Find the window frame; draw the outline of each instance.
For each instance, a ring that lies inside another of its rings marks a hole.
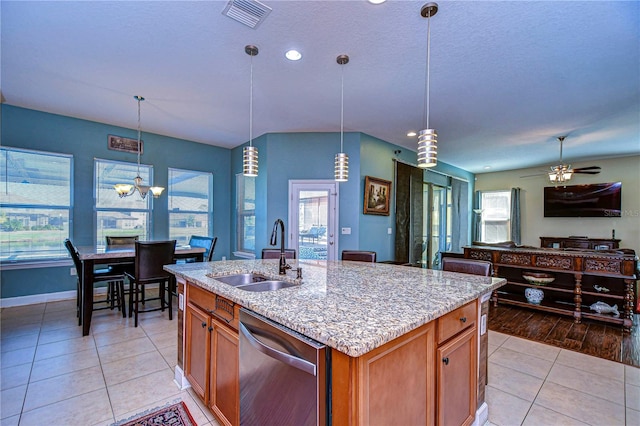
[[[67,205],[55,204],[8,203],[0,201],[0,209],[3,210],[8,208],[19,209],[25,209],[37,211],[42,210],[58,210],[67,212],[67,225],[66,234],[59,243],[60,247],[58,254],[53,254],[49,256],[38,257],[34,256],[28,256],[21,259],[3,260],[0,263],[3,269],[14,269],[29,265],[29,267],[38,267],[53,266],[58,264],[62,261],[67,262],[70,256],[64,245],[64,239],[68,238],[73,239],[73,221],[74,199],[74,158],[72,154],[49,151],[35,150],[5,146],[1,146],[0,151],[5,151],[7,156],[11,152],[16,152],[60,158],[68,160],[68,174],[69,196]],[[6,179],[5,185],[9,184]]]
[[[148,240],[153,240],[153,197],[150,192],[145,199],[147,207],[143,209],[137,208],[98,207],[98,163],[122,164],[128,166],[133,166],[138,167],[137,162],[130,162],[106,159],[98,158],[94,158],[93,201],[94,218],[93,231],[94,245],[98,247],[106,246],[104,239],[99,239],[98,216],[99,212],[126,212],[147,213],[147,220],[145,232],[141,235]],[[148,169],[148,183],[145,179],[145,185],[153,186],[153,175],[154,169],[153,165],[139,164],[140,170],[144,168]],[[132,197],[139,197],[139,194],[133,194]],[[134,176],[131,176],[132,183]],[[140,173],[141,177],[145,173]]]
[[[213,173],[196,170],[183,169],[170,167],[168,170],[168,188],[167,192],[168,202],[168,233],[170,239],[180,239],[177,237],[172,235],[171,230],[172,214],[178,214],[190,213],[199,215],[207,213],[207,235],[205,236],[213,237]],[[172,195],[172,172],[179,172],[190,173],[207,176],[208,184],[207,198],[208,204],[208,210],[205,212],[197,210],[183,210],[175,211],[171,209],[170,201],[169,199]]]
[[[507,189],[503,190],[479,190],[479,207],[481,211],[480,222],[480,242],[493,243],[507,241],[511,240],[511,190]],[[486,220],[486,208],[484,205],[484,194],[495,194],[497,193],[504,194],[507,199],[507,205],[506,218],[499,217],[494,219]],[[506,237],[503,239],[499,239],[495,241],[487,241],[486,230],[487,224],[505,229],[505,233]]]
[[[236,251],[234,254],[240,257],[253,257],[256,255],[255,242],[255,219],[256,215],[255,184],[255,177],[250,177],[244,176],[241,172],[236,175],[236,239],[235,243],[236,247]],[[254,249],[248,248],[244,245],[245,240],[244,223],[245,219],[253,216],[254,226]],[[253,209],[245,209],[244,206],[247,199],[246,197],[245,184],[246,179],[253,179],[254,185],[254,190]]]

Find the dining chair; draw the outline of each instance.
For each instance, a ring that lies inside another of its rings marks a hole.
[[[142,242],[138,241],[135,244],[135,269],[134,274],[125,273],[130,282],[129,301],[129,317],[134,316],[134,326],[138,327],[138,317],[139,313],[156,311],[160,310],[163,312],[168,305],[169,313],[169,319],[172,320],[172,300],[171,283],[174,276],[168,272],[164,271],[163,266],[174,263],[174,256],[176,240],[170,240],[166,241],[146,241]],[[142,287],[152,284],[158,284],[158,297],[150,298],[146,299],[146,303],[155,300],[160,300],[160,307],[140,309],[140,298],[142,291]]]
[[[93,310],[112,309],[117,307],[119,311],[122,311],[123,317],[126,317],[124,298],[124,274],[109,267],[94,270],[94,281],[92,287],[99,283],[107,283],[107,298],[102,300],[94,300],[94,305]],[[65,239],[64,244],[72,259],[76,270],[77,280],[77,301],[76,308],[78,320],[78,326],[82,325],[82,306],[83,288],[81,278],[83,274],[82,269],[82,264],[76,248],[69,239]],[[102,304],[107,304],[104,306],[99,306]]]
[[[217,237],[210,237],[191,235],[189,242],[189,246],[194,247],[201,247],[206,249],[203,255],[203,260],[208,262],[212,260],[212,259],[217,241]],[[193,257],[186,259],[186,263],[191,263],[195,261]]]
[[[262,248],[262,259],[280,259],[280,249]],[[296,259],[296,250],[292,249],[285,249],[285,259]]]
[[[139,235],[133,236],[105,236],[107,246],[123,246],[121,245],[134,246],[135,242],[139,240]]]
[[[492,272],[492,263],[488,261],[451,257],[442,257],[442,270],[444,271],[457,272],[485,276],[491,276]]]
[[[371,262],[376,263],[376,251],[347,250],[343,250],[341,254],[341,260],[354,261],[367,262]]]

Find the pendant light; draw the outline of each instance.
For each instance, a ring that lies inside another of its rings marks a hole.
[[[245,46],[245,51],[251,58],[250,89],[250,104],[249,127],[249,146],[243,148],[243,176],[254,177],[258,175],[258,149],[252,145],[253,110],[253,57],[258,55],[259,51],[257,47],[252,45]]]
[[[136,192],[138,192],[141,198],[144,199],[150,190],[154,198],[158,198],[164,190],[164,187],[159,187],[142,185],[143,180],[140,175],[141,138],[141,124],[140,103],[146,99],[141,96],[137,95],[133,98],[137,100],[138,115],[137,118],[137,175],[134,179],[134,184],[115,184],[114,187],[120,198],[131,196]]]
[[[336,154],[334,164],[334,179],[338,182],[344,182],[348,181],[348,155],[344,153],[343,144],[344,122],[344,68],[342,68],[341,74],[341,113],[340,136],[340,152]],[[348,55],[339,55],[336,62],[340,65],[344,65],[348,63],[349,59]]]
[[[431,2],[424,5],[421,9],[421,16],[427,18],[427,59],[426,78],[425,105],[425,128],[418,133],[418,150],[417,155],[418,163],[418,167],[423,168],[434,167],[437,163],[437,134],[436,130],[429,127],[430,90],[430,18],[436,14],[438,10],[438,4]]]

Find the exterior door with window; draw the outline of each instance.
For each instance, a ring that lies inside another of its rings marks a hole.
[[[289,184],[289,248],[294,248],[298,254],[299,259],[337,260],[338,242],[337,234],[338,196],[338,184],[334,181],[323,180],[313,181],[299,181],[291,180]]]

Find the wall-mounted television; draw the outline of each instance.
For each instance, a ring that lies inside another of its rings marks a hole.
[[[544,188],[544,217],[621,217],[621,182],[615,182],[613,183],[605,183],[561,186],[547,187]]]

